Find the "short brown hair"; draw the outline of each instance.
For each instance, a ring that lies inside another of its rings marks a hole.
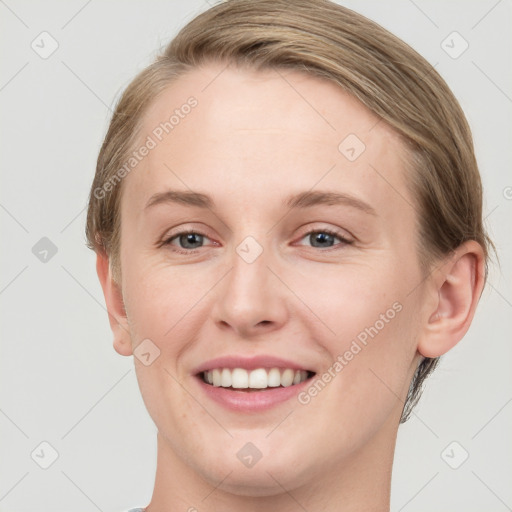
[[[492,244],[484,229],[482,218],[482,187],[474,152],[471,132],[461,107],[445,82],[431,65],[407,44],[374,22],[351,10],[327,0],[228,0],[211,8],[188,23],[169,44],[162,54],[130,83],[117,105],[98,157],[96,172],[89,199],[86,232],[89,247],[109,255],[115,280],[119,281],[120,205],[122,182],[106,190],[105,184],[112,182],[133,148],[149,104],[173,81],[203,63],[222,62],[259,69],[293,69],[332,81],[354,96],[401,135],[412,163],[408,183],[416,199],[419,216],[418,252],[423,269],[427,272],[433,261],[447,254],[466,240],[477,240],[484,250],[486,277],[489,250]],[[412,381],[402,415],[402,422],[406,421],[420,396],[423,382],[436,366],[439,359],[425,358],[420,364]]]

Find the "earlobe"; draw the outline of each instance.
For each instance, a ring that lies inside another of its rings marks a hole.
[[[109,321],[114,338],[113,343],[114,349],[121,355],[128,356],[132,355],[132,349],[129,329],[125,307],[120,287],[113,279],[108,256],[103,253],[97,253],[96,270],[103,290]]]
[[[431,278],[436,282],[432,293],[437,293],[437,298],[431,302],[435,306],[426,312],[426,322],[422,330],[418,345],[418,350],[424,357],[435,358],[447,352],[461,340],[468,330],[473,318],[483,288],[485,276],[484,259],[482,247],[475,241],[468,241],[457,248],[446,260]]]

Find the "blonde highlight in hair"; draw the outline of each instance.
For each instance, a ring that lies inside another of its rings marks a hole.
[[[292,69],[330,80],[355,97],[401,135],[412,163],[407,171],[408,185],[416,198],[419,215],[418,255],[426,273],[433,262],[468,240],[475,240],[483,247],[486,266],[492,242],[487,235],[482,222],[482,186],[474,151],[471,132],[461,107],[446,83],[428,62],[404,42],[374,22],[351,10],[326,0],[228,0],[209,9],[192,20],[176,35],[156,61],[140,73],[127,88],[117,106],[99,154],[89,201],[86,232],[89,247],[109,256],[115,281],[120,282],[120,203],[122,182],[102,198],[94,194],[117,172],[132,149],[148,106],[169,84],[187,72],[209,62],[221,62],[254,69]],[[424,380],[437,365],[438,359],[425,358],[420,364],[411,384],[401,421],[406,421],[419,398]]]

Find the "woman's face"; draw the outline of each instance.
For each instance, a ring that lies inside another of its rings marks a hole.
[[[190,469],[215,487],[224,478],[223,488],[239,494],[272,494],[336,475],[357,458],[362,472],[366,463],[379,464],[376,453],[391,452],[407,389],[416,365],[418,332],[425,316],[421,303],[426,290],[418,263],[415,201],[406,184],[408,172],[402,143],[386,124],[333,83],[294,71],[255,72],[210,63],[182,77],[160,95],[146,114],[140,138],[143,157],[123,181],[121,246],[122,292],[141,395],[159,431],[159,457]]]

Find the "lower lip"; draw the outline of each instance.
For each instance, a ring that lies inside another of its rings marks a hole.
[[[310,384],[311,378],[299,384],[283,387],[270,388],[260,391],[238,391],[228,388],[218,387],[205,383],[201,376],[196,376],[199,385],[205,394],[214,401],[231,410],[239,412],[259,412],[268,410],[297,396],[299,392]]]

